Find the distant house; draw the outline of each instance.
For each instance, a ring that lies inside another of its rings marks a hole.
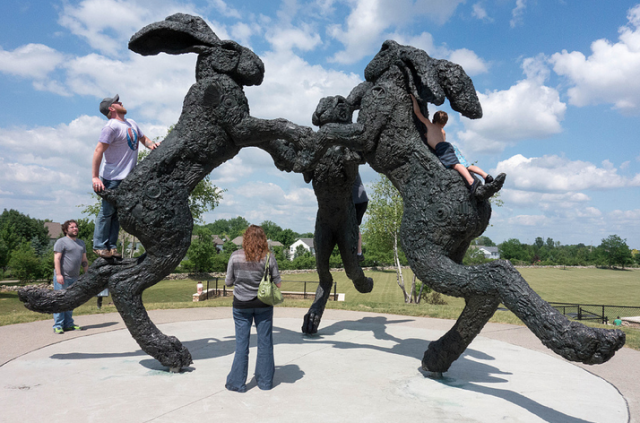
[[[484,254],[485,258],[490,259],[500,259],[500,255],[498,247],[480,246],[476,246],[474,247],[478,249]]]
[[[270,249],[273,249],[275,247],[283,247],[285,246],[281,243],[277,241],[268,240],[268,245]]]
[[[213,235],[212,238],[212,239],[217,251],[219,252],[223,250],[223,248],[224,240],[217,235]]]
[[[244,236],[239,236],[230,241],[232,242],[232,243],[241,248],[242,247],[243,237]]]
[[[290,246],[289,251],[289,259],[292,260],[295,258],[295,253],[298,247],[301,246],[315,256],[315,251],[314,242],[313,238],[300,238]]]
[[[212,235],[212,241],[215,246],[217,251],[219,252],[223,250],[223,248],[224,240],[222,239],[217,235]],[[192,241],[197,238],[197,235],[192,235],[191,239]]]
[[[61,224],[57,222],[45,222],[44,227],[48,230],[48,234],[50,243],[55,243],[55,241],[63,235],[63,230],[62,232]]]

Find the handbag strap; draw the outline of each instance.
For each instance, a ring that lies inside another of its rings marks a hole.
[[[267,254],[266,258],[265,267],[263,275],[263,279],[267,278],[270,261],[270,250]]]

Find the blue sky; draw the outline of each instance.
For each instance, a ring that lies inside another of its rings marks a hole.
[[[640,150],[638,131],[640,120],[640,4],[632,1],[490,0],[359,0],[209,1],[139,0],[29,1],[5,0],[0,8],[0,209],[13,208],[34,217],[59,221],[81,216],[77,205],[91,203],[91,157],[105,119],[97,110],[100,99],[118,93],[132,117],[151,138],[161,136],[178,119],[184,95],[194,81],[195,55],[141,57],[127,50],[128,39],[142,27],[179,11],[202,16],[221,39],[232,39],[255,51],[265,63],[266,73],[262,86],[245,88],[253,116],[265,118],[281,117],[311,127],[311,115],[321,97],[339,94],[346,96],[363,78],[364,68],[387,38],[421,48],[434,57],[460,63],[473,79],[483,106],[484,117],[473,122],[442,106],[451,115],[447,129],[448,140],[457,144],[469,160],[493,174],[507,172],[507,181],[501,196],[505,206],[493,210],[492,225],[485,234],[498,243],[513,237],[530,244],[537,236],[550,237],[564,244],[599,244],[601,239],[617,233],[632,247],[640,248]],[[313,231],[316,208],[315,195],[300,175],[278,172],[267,154],[251,147],[211,173],[215,185],[227,189],[220,207],[205,216],[207,221],[241,215],[254,224],[268,219],[299,232]],[[367,166],[360,167],[365,184],[373,182],[378,176]]]

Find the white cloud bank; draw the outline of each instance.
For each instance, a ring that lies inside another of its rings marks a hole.
[[[556,73],[567,78],[573,87],[568,90],[569,103],[579,107],[588,105],[607,104],[613,104],[615,108],[628,113],[637,113],[640,108],[640,47],[640,4],[628,11],[628,25],[619,29],[619,39],[618,43],[612,43],[605,39],[600,39],[591,44],[591,55],[587,57],[582,53],[577,51],[569,52],[564,50],[551,56],[550,60]]]
[[[562,131],[561,122],[564,118],[566,104],[561,101],[557,90],[544,85],[549,73],[542,57],[524,59],[522,67],[527,79],[519,81],[507,90],[497,90],[478,94],[483,110],[483,118],[476,120],[462,119],[465,129],[456,134],[463,146],[464,150],[472,153],[496,153],[521,140],[545,138]]]

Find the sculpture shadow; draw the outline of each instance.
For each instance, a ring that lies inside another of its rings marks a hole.
[[[483,386],[473,383],[467,383],[455,378],[446,377],[435,381],[444,385],[458,389],[474,392],[502,399],[520,407],[537,416],[544,421],[551,422],[576,423],[596,423],[572,416],[544,405],[519,393],[504,389]],[[423,372],[427,378],[426,372]]]
[[[105,322],[103,323],[91,325],[85,325],[81,328],[84,330],[97,329],[118,325],[119,322]]]

